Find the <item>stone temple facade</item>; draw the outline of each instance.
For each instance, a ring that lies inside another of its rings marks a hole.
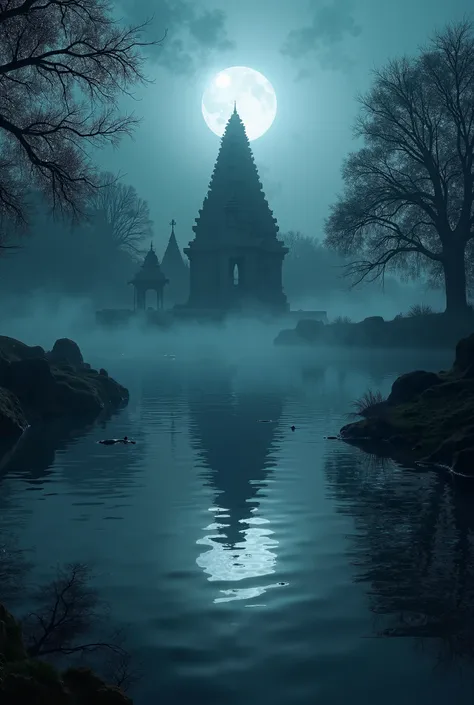
[[[195,237],[184,250],[190,261],[190,290],[187,308],[197,311],[263,311],[277,313],[286,312],[289,308],[282,286],[282,264],[288,250],[277,237],[279,228],[265,197],[244,126],[235,107],[225,130],[207,194],[193,228]]]

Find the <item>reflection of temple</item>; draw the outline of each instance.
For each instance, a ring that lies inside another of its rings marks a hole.
[[[200,389],[191,384],[189,392],[190,434],[208,470],[206,478],[215,492],[215,519],[209,516],[211,535],[200,541],[211,549],[200,555],[198,563],[210,576],[210,580],[235,580],[266,575],[273,572],[276,555],[272,552],[275,542],[267,520],[258,514],[258,494],[275,464],[270,454],[277,435],[277,425],[282,409],[282,400],[271,393],[235,390],[231,372],[213,370],[213,378],[205,381]],[[258,423],[258,419],[271,420],[276,423]]]

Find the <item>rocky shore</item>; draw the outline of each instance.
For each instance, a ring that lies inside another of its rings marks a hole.
[[[0,602],[0,702],[4,705],[133,705],[133,701],[124,694],[120,689],[105,683],[90,670],[86,668],[70,668],[61,673],[49,663],[39,660],[30,658],[24,645],[20,625]]]
[[[295,328],[282,330],[273,341],[275,346],[338,346],[380,349],[395,348],[404,348],[441,349],[452,348],[460,338],[470,334],[474,328],[474,312],[468,312],[464,318],[456,319],[444,313],[435,313],[422,315],[404,316],[400,315],[391,320],[386,320],[379,316],[368,317],[359,322],[341,319],[328,324],[310,319],[300,319]]]
[[[394,380],[388,399],[372,405],[360,412],[361,420],[344,426],[340,432],[341,438],[346,441],[367,447],[367,444],[383,445],[386,454],[396,456],[401,454],[424,462],[443,465],[463,476],[474,477],[474,334],[457,342],[454,363],[450,370],[437,373],[418,370],[403,375]]]
[[[74,341],[64,338],[56,341],[51,351],[47,352],[39,346],[29,346],[15,339],[0,335],[0,439],[14,439],[20,436],[27,427],[35,422],[67,417],[92,420],[104,411],[120,407],[128,402],[128,391],[109,376],[105,370],[94,370],[84,360],[78,345]]]

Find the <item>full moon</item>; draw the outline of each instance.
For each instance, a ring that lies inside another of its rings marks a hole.
[[[207,86],[202,98],[202,114],[207,125],[219,138],[223,135],[226,124],[232,114],[235,100],[238,112],[244,124],[249,141],[257,139],[267,132],[276,117],[277,105],[276,95],[272,85],[264,75],[257,71],[247,67],[235,66],[226,69],[217,74]]]

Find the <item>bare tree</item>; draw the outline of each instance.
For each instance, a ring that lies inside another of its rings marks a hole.
[[[101,188],[92,193],[88,208],[92,222],[96,227],[105,229],[114,246],[134,255],[141,254],[144,240],[152,238],[152,223],[147,202],[139,197],[134,187],[120,183],[119,178],[109,173],[102,173],[99,182]]]
[[[39,588],[33,598],[37,605],[36,609],[25,616],[21,621],[25,644],[30,657],[56,658],[64,656],[83,655],[94,652],[105,657],[104,666],[107,678],[116,685],[124,689],[132,684],[137,677],[131,668],[131,655],[124,647],[124,633],[118,629],[106,637],[89,641],[83,639],[93,629],[96,633],[101,622],[106,622],[108,614],[107,606],[99,600],[98,592],[89,585],[93,574],[85,564],[74,563],[58,569],[56,579]]]
[[[412,276],[420,275],[421,270],[442,271],[446,293],[446,311],[462,312],[467,308],[465,250],[474,236],[474,31],[472,23],[464,22],[450,27],[435,36],[417,58],[392,61],[386,68],[376,73],[373,87],[367,95],[359,99],[362,107],[355,132],[364,142],[362,148],[348,157],[343,170],[345,192],[334,206],[326,224],[326,243],[344,255],[361,257],[350,264],[348,271],[358,282],[365,278],[383,277],[387,268],[398,269]]]
[[[26,194],[30,188],[38,189],[53,208],[77,217],[82,214],[85,200],[97,184],[96,174],[88,152],[89,148],[110,143],[116,145],[122,135],[129,134],[138,121],[133,115],[120,116],[117,112],[117,98],[128,91],[132,84],[146,82],[140,48],[161,42],[145,42],[140,39],[147,24],[123,28],[112,18],[113,4],[107,0],[0,0],[0,216],[4,214],[19,224],[26,225],[28,205]]]

